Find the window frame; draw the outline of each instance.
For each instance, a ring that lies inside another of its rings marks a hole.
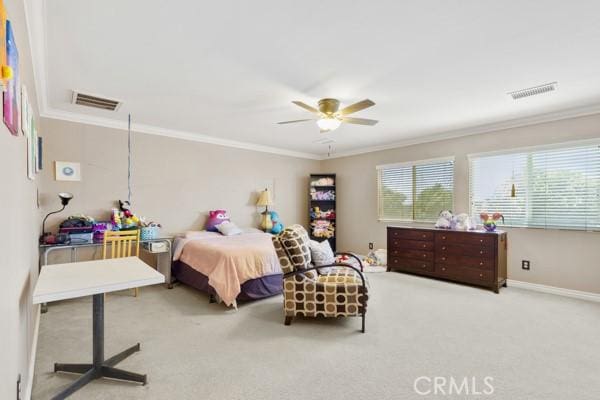
[[[468,168],[467,173],[467,199],[469,210],[469,215],[473,216],[473,203],[472,160],[483,157],[507,155],[523,153],[529,153],[537,151],[555,150],[572,148],[590,146],[600,146],[600,138],[593,138],[591,139],[586,139],[552,143],[548,144],[527,146],[491,151],[474,153],[467,154],[467,164]],[[552,230],[563,231],[588,232],[599,233],[600,229],[583,229],[574,227],[542,226],[516,225],[502,224],[502,228],[519,229]]]
[[[385,218],[382,214],[381,182],[380,175],[380,171],[382,170],[405,167],[415,167],[421,165],[427,165],[446,162],[452,162],[452,201],[450,210],[454,209],[455,201],[456,156],[447,156],[441,157],[393,163],[383,164],[376,166],[377,218],[378,222],[395,222],[414,223],[414,224],[435,222],[436,218],[430,219],[415,219],[415,204],[416,194],[414,189],[416,185],[415,177],[413,174],[412,191],[412,219],[400,218]]]

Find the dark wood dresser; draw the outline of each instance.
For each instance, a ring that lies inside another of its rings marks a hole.
[[[388,271],[398,271],[411,273],[485,287],[491,289],[498,293],[501,286],[506,286],[507,270],[507,233],[500,231],[493,232],[479,231],[455,231],[432,228],[417,228],[411,227],[389,226],[387,230]]]

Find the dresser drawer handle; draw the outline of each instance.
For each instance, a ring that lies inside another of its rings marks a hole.
[[[485,253],[481,250],[480,253],[481,254]]]
[[[427,248],[427,245],[425,244],[424,243],[422,247],[424,248]]]
[[[483,239],[480,239],[480,243],[483,243]]]
[[[422,236],[422,238],[426,238],[427,237],[424,233]]]
[[[394,263],[398,263],[398,260],[394,260]]]
[[[446,240],[446,236],[442,236],[442,240]]]
[[[484,262],[480,262],[479,265],[482,266],[484,265]]]
[[[396,232],[394,232],[394,236],[398,236],[398,233]]]
[[[441,268],[442,271],[446,271],[446,268],[444,267]]]
[[[483,275],[481,272],[479,275],[482,279]]]
[[[443,245],[442,250],[446,250],[446,247],[444,246]]]
[[[445,261],[446,259],[446,257],[442,257],[442,261]]]
[[[422,268],[426,268],[427,266],[428,265],[424,264],[423,263]]]
[[[427,254],[423,254],[423,258],[426,258],[427,256]]]

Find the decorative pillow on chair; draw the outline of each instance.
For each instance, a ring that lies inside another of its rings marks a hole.
[[[217,227],[216,228],[222,235],[227,236],[242,234],[243,232],[236,224],[230,221],[225,221],[215,226]]]
[[[214,211],[209,211],[209,215],[205,225],[205,230],[212,232],[219,232],[215,225],[218,225],[225,221],[230,221],[228,214],[226,210],[212,210]]]
[[[336,261],[334,252],[333,251],[328,240],[320,242],[314,240],[310,240],[309,247],[310,245],[311,256],[313,264],[316,266],[330,265]],[[327,273],[333,268],[325,268],[318,270],[322,273]]]

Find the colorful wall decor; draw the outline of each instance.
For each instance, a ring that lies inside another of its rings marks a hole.
[[[0,0],[0,80],[3,93],[7,88],[8,80],[4,76],[7,65],[6,52],[6,34],[7,14],[2,0]]]
[[[6,21],[6,51],[7,63],[10,68],[12,68],[12,79],[8,81],[8,85],[7,89],[3,94],[3,106],[4,122],[12,134],[16,136],[19,134],[19,83],[18,60],[18,53],[15,40],[10,21]]]
[[[27,174],[29,179],[34,180],[35,178],[37,160],[36,162],[37,138],[33,137],[36,136],[35,128],[35,124],[33,118],[31,118],[29,133],[26,138],[27,144]]]
[[[58,181],[81,181],[81,174],[80,163],[72,162],[55,161],[55,179]]]
[[[36,155],[37,153],[37,165],[36,172],[40,172],[43,168],[43,138],[38,136],[38,141],[37,150]]]
[[[25,85],[21,85],[21,130],[24,136],[29,136],[31,117],[32,117],[31,112],[31,107],[29,103],[27,91]]]

